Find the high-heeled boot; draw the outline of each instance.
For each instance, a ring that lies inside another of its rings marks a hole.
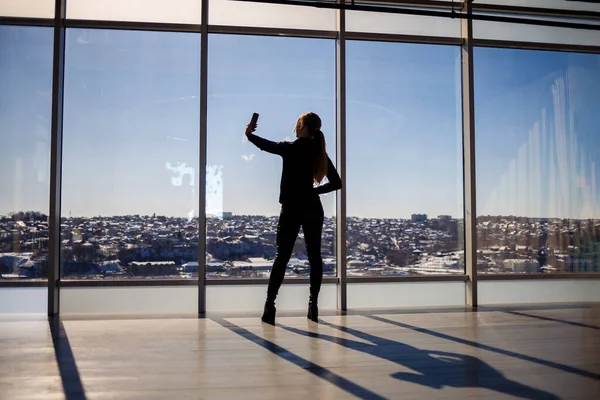
[[[261,318],[262,322],[272,325],[275,325],[275,321],[276,309],[273,301],[271,301],[267,300],[265,303],[264,310],[263,314]]]
[[[318,298],[316,297],[310,296],[309,301],[307,318],[313,321],[314,322],[318,322]]]

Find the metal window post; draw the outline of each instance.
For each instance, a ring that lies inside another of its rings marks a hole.
[[[199,316],[204,316],[206,309],[206,189],[207,143],[207,100],[208,45],[209,0],[202,0],[200,66],[200,125],[199,174],[198,184],[199,198],[198,223],[198,288],[198,312]]]
[[[477,223],[476,200],[476,174],[475,151],[475,131],[474,98],[473,51],[473,24],[471,18],[462,18],[461,23],[461,32],[464,43],[461,50],[462,84],[463,145],[464,206],[465,240],[465,256],[466,274],[468,278],[466,282],[466,304],[473,307],[477,307]],[[465,0],[462,12],[468,15],[472,15],[472,0]]]
[[[48,316],[56,316],[59,312],[60,249],[61,237],[60,225],[61,209],[62,148],[63,102],[64,76],[65,30],[63,23],[65,16],[66,0],[56,0],[55,5],[54,30],[53,76],[52,85],[52,112],[50,170],[49,228],[48,280]]]
[[[347,311],[347,279],[346,264],[347,260],[346,237],[346,137],[346,60],[345,19],[344,0],[341,0],[342,7],[337,10],[337,27],[336,52],[336,152],[337,168],[339,171],[342,182],[342,187],[336,196],[336,254],[338,278],[337,295],[337,308],[343,311]]]

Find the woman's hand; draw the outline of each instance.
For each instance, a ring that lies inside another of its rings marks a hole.
[[[255,132],[258,125],[257,125],[253,127],[250,123],[246,125],[245,135],[248,136],[250,134]]]

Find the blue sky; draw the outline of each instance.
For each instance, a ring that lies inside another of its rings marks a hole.
[[[67,33],[64,118],[63,214],[77,216],[154,213],[180,217],[198,214],[199,114],[199,38],[198,34],[70,29]],[[478,206],[480,214],[509,214],[551,217],[598,217],[599,208],[600,115],[596,112],[600,102],[599,55],[496,49],[476,49],[475,58]],[[357,41],[347,43],[347,169],[348,215],[385,218],[408,217],[413,213],[462,215],[460,56],[458,47]],[[216,35],[209,37],[208,170],[208,213],[278,214],[279,158],[261,152],[243,138],[243,129],[253,111],[261,113],[258,134],[273,140],[291,139],[296,116],[311,109],[321,115],[331,158],[335,161],[335,45],[334,40]],[[50,28],[0,26],[0,199],[0,214],[23,209],[47,211],[49,158],[52,37]],[[334,194],[322,197],[327,215],[334,215]]]

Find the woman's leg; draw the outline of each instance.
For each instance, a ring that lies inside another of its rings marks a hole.
[[[267,293],[267,303],[274,303],[274,302],[284,278],[286,269],[292,253],[293,249],[300,227],[300,218],[297,212],[292,209],[287,209],[282,207],[277,228],[277,239],[276,237],[277,250],[275,260],[271,271]]]
[[[323,266],[321,252],[321,247],[322,231],[324,218],[323,209],[320,202],[306,212],[302,227],[303,227],[304,236],[310,268],[310,292],[311,298],[316,302],[320,291],[323,274]]]

